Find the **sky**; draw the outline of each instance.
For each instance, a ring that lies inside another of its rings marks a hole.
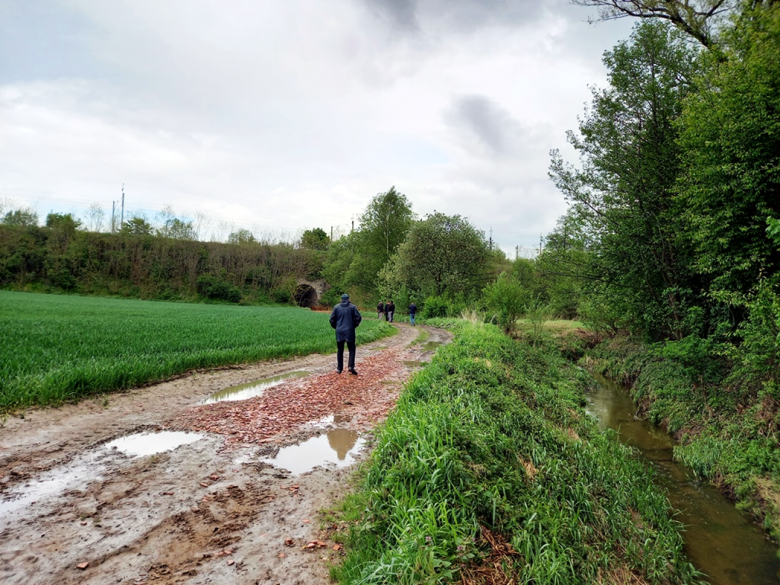
[[[630,35],[632,21],[624,20],[587,24],[594,11],[559,0],[87,0],[0,0],[0,207],[32,206],[42,218],[49,212],[72,213],[86,220],[89,205],[100,207],[108,217],[125,189],[125,218],[141,213],[152,221],[163,208],[196,223],[201,238],[220,239],[242,227],[260,235],[288,238],[314,227],[346,234],[375,195],[394,187],[406,195],[419,217],[435,211],[465,216],[513,258],[516,248],[532,250],[566,210],[565,200],[548,179],[549,150],[557,148],[572,162],[577,157],[566,143],[565,131],[575,128],[594,87],[606,85],[602,53]]]

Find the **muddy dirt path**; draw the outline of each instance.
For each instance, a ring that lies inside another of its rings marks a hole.
[[[397,324],[398,334],[358,348],[357,376],[335,373],[335,355],[317,355],[190,374],[168,382],[52,409],[31,410],[7,420],[0,430],[0,582],[7,584],[63,584],[271,583],[311,585],[329,583],[327,562],[343,551],[327,538],[327,526],[322,526],[317,513],[347,489],[351,465],[365,457],[371,429],[387,416],[405,380],[450,337],[440,330]],[[230,387],[291,372],[302,372],[247,399],[209,402],[211,395]],[[429,331],[431,343],[413,344],[422,329]]]

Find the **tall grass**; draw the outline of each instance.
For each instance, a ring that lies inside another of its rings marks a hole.
[[[666,498],[651,482],[651,472],[611,433],[601,434],[583,408],[583,372],[567,365],[555,351],[513,342],[493,326],[467,323],[456,328],[455,342],[440,349],[430,365],[413,377],[380,434],[361,489],[346,501],[344,512],[348,518],[358,518],[348,538],[348,554],[343,565],[334,568],[333,576],[343,583],[447,583],[483,566],[519,583],[567,584],[609,582],[611,575],[632,574],[641,583],[692,583],[698,575],[684,557],[679,525]],[[484,560],[491,551],[486,534],[496,535],[505,546],[501,559]]]
[[[93,393],[128,388],[159,380],[193,369],[335,350],[334,334],[328,323],[328,314],[287,307],[244,307],[220,305],[202,305],[72,296],[60,296],[0,291],[0,411],[38,404],[60,403]],[[393,329],[380,322],[366,322],[358,330],[358,343],[364,343],[391,333]]]

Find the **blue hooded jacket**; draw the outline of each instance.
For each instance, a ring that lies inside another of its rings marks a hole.
[[[334,307],[330,317],[330,324],[336,331],[336,342],[355,342],[356,339],[355,330],[361,322],[362,318],[356,306],[349,302],[349,300],[345,300]]]

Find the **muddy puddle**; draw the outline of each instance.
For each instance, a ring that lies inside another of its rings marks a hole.
[[[437,350],[439,346],[443,345],[443,343],[439,341],[429,341],[425,343],[422,346],[423,351],[435,351]]]
[[[305,442],[280,449],[275,458],[264,460],[277,467],[289,470],[292,474],[297,475],[313,470],[316,466],[328,466],[345,467],[352,464],[356,461],[355,457],[365,445],[365,439],[361,438],[357,432],[345,429],[335,429],[318,436],[313,437]]]
[[[628,392],[613,382],[597,374],[591,374],[599,383],[598,389],[590,394],[588,410],[598,419],[600,428],[616,430],[622,443],[636,447],[655,469],[657,483],[666,489],[670,502],[679,512],[677,519],[687,526],[683,535],[687,555],[696,568],[708,575],[708,582],[719,585],[752,585],[775,584],[780,581],[780,561],[776,555],[776,547],[766,539],[763,531],[751,521],[748,515],[741,512],[714,487],[697,479],[687,467],[673,460],[673,449],[676,443],[664,430],[646,421],[633,419],[636,408]]]
[[[262,395],[267,390],[289,379],[307,377],[311,372],[303,371],[294,371],[275,376],[264,378],[247,383],[229,387],[212,394],[203,401],[203,404],[210,404],[225,401],[235,401],[244,400]]]
[[[89,483],[102,480],[104,474],[108,473],[110,465],[115,459],[112,457],[117,451],[133,457],[147,456],[172,450],[179,446],[200,440],[206,436],[197,433],[175,432],[145,432],[118,438],[81,455],[68,464],[56,467],[5,493],[0,504],[0,515],[38,504],[39,507],[50,498],[59,496],[70,490],[84,490]]]
[[[402,361],[403,364],[408,367],[413,368],[420,368],[429,363],[430,362],[420,361]]]
[[[116,450],[132,457],[138,457],[156,454],[175,449],[182,445],[189,444],[204,438],[203,434],[174,431],[166,431],[154,433],[141,433],[118,438],[106,444],[104,448]]]

